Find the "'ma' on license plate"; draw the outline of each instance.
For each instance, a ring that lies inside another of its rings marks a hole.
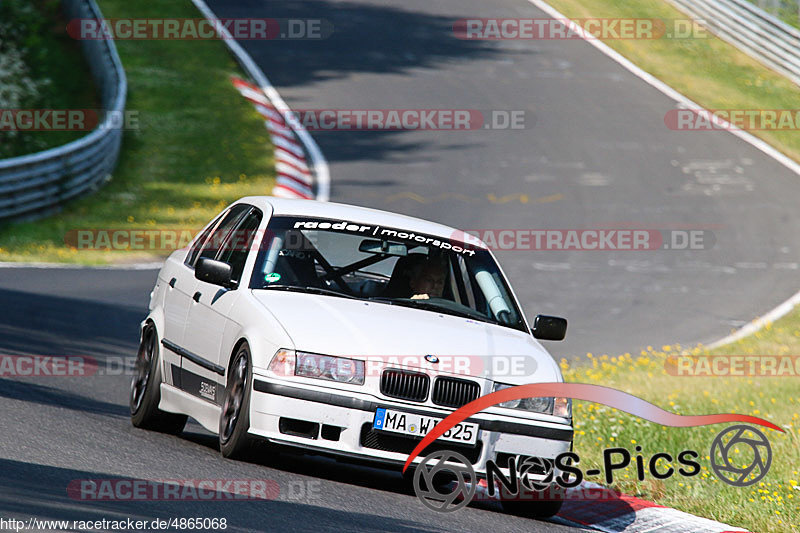
[[[373,422],[373,428],[379,430],[421,437],[425,436],[441,419],[427,416],[409,413],[382,408],[377,408]],[[462,422],[450,429],[438,439],[469,444],[474,444],[477,440],[479,425],[475,423]]]

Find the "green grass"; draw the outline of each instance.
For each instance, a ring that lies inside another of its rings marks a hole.
[[[658,78],[707,109],[784,109],[795,110],[800,108],[800,88],[784,77],[768,69],[727,43],[707,33],[707,38],[679,39],[615,39],[603,41],[642,69]],[[569,18],[650,18],[668,20],[688,18],[662,0],[548,0],[551,5]],[[800,136],[797,131],[755,131],[751,132],[795,160],[800,161]],[[687,135],[726,135],[722,131],[705,133],[688,132]],[[663,121],[655,121],[653,128],[665,128]]]
[[[242,196],[254,194],[269,194],[274,183],[274,168],[270,141],[262,118],[231,84],[228,77],[242,74],[221,40],[207,41],[118,41],[117,46],[129,81],[128,110],[138,112],[139,128],[125,133],[121,157],[112,181],[94,195],[69,204],[60,214],[39,221],[11,224],[0,228],[0,261],[49,261],[91,264],[145,260],[165,252],[77,250],[65,244],[65,235],[77,229],[198,229],[225,205]],[[191,18],[200,16],[189,2],[129,2],[125,0],[100,0],[99,5],[106,18],[151,17]]]
[[[759,416],[785,429],[785,435],[764,428],[773,450],[773,462],[767,477],[751,487],[736,488],[719,481],[711,469],[708,456],[713,438],[726,424],[695,428],[677,428],[660,426],[598,404],[575,402],[574,412],[576,432],[575,449],[582,459],[582,470],[602,466],[602,449],[610,447],[626,447],[635,458],[635,445],[642,445],[645,462],[656,452],[666,452],[675,456],[682,450],[691,449],[701,453],[702,472],[697,476],[689,478],[676,476],[660,481],[647,474],[643,483],[636,480],[635,465],[621,471],[614,484],[619,490],[694,514],[763,533],[797,531],[800,520],[800,412],[800,376],[768,377],[696,377],[676,376],[665,371],[666,358],[677,353],[743,355],[769,355],[800,354],[800,308],[754,335],[710,352],[701,347],[686,351],[679,346],[665,346],[659,350],[649,349],[635,356],[627,354],[617,357],[589,355],[588,360],[571,367],[562,360],[566,381],[600,384],[623,390],[649,401],[669,411],[684,415],[734,413]],[[736,458],[748,456],[746,447]],[[599,477],[589,481],[604,482]]]

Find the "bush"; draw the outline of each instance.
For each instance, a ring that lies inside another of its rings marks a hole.
[[[51,80],[41,73],[37,73],[31,66],[36,64],[37,54],[43,53],[43,47],[37,46],[41,41],[42,32],[47,31],[44,27],[45,20],[40,11],[27,0],[0,0],[0,110],[8,110],[34,108],[42,105],[44,91],[52,84]],[[36,151],[47,146],[40,138],[15,131],[0,131],[0,159]],[[49,2],[46,9],[53,10],[55,6]]]

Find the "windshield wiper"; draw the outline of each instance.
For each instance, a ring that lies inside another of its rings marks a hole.
[[[392,305],[403,305],[403,301],[395,298],[378,296],[375,296],[366,298],[370,301],[375,301]]]
[[[329,289],[319,287],[307,286],[299,286],[287,285],[267,285],[260,288],[266,290],[282,290],[292,292],[298,292],[333,296],[354,299],[360,299],[359,297]]]
[[[435,303],[427,301],[423,299],[424,300],[411,300],[414,304],[416,306],[429,310],[443,312],[446,314],[451,314],[466,318],[488,323],[497,324],[492,320],[483,316],[477,316],[474,314],[464,311],[455,310],[448,307],[438,305]]]
[[[370,297],[369,301],[377,301],[394,305],[399,305],[414,308],[418,308],[436,312],[440,312],[487,323],[494,324],[498,323],[486,317],[476,315],[468,312],[456,310],[449,307],[441,306],[423,299],[400,299],[384,297]]]

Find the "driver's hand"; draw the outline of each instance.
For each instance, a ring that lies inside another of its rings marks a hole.
[[[411,298],[409,299],[416,300],[425,300],[430,299],[429,295],[427,294],[418,294],[411,296]]]

